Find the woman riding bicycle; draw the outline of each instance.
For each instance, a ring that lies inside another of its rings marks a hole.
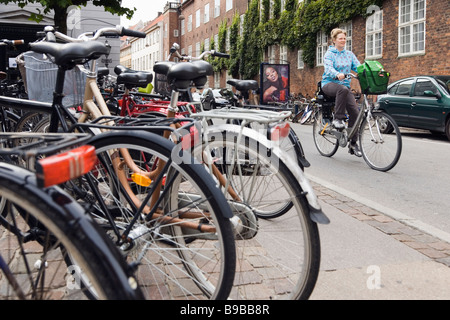
[[[337,129],[343,129],[345,126],[344,120],[347,112],[349,117],[348,126],[352,127],[356,120],[359,112],[354,95],[350,89],[350,79],[344,76],[352,71],[357,72],[357,67],[360,63],[352,51],[345,50],[346,38],[346,31],[335,27],[331,32],[331,38],[334,45],[330,45],[324,56],[324,72],[322,78],[321,84],[323,92],[328,96],[335,97],[335,109],[334,118],[332,125]],[[356,141],[358,136],[356,133],[349,146],[349,153],[361,157],[362,154]]]

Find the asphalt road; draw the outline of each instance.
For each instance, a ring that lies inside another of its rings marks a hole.
[[[310,179],[350,197],[364,204],[379,210],[396,219],[407,223],[434,235],[450,243],[450,168],[449,164],[450,154],[450,142],[443,137],[437,137],[426,132],[401,128],[403,145],[402,155],[397,165],[391,170],[387,172],[380,172],[370,169],[363,159],[351,155],[347,152],[347,148],[340,148],[336,154],[330,158],[321,156],[315,147],[312,136],[312,125],[291,124],[301,140],[306,156],[311,166],[304,171]]]

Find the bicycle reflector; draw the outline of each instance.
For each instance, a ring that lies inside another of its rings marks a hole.
[[[289,135],[290,127],[289,123],[285,122],[280,122],[273,125],[269,125],[268,130],[268,139],[273,141],[277,141],[288,136]]]
[[[97,162],[97,158],[94,146],[87,145],[82,146],[63,153],[43,158],[36,162],[36,170],[37,182],[39,187],[46,187],[59,184],[78,177],[91,171]]]
[[[151,179],[148,177],[144,175],[137,173],[133,173],[131,176],[132,181],[139,185],[144,187],[148,187],[151,183]]]

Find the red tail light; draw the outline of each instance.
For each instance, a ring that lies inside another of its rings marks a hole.
[[[94,146],[85,145],[66,152],[38,160],[36,166],[36,175],[38,179],[38,187],[46,187],[59,184],[78,177],[91,171],[97,162],[97,158]]]

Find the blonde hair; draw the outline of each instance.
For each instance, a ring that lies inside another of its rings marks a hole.
[[[338,28],[334,28],[331,32],[330,34],[331,38],[331,42],[332,40],[333,44],[339,34],[343,33],[346,37],[347,36],[347,32],[345,30]]]

